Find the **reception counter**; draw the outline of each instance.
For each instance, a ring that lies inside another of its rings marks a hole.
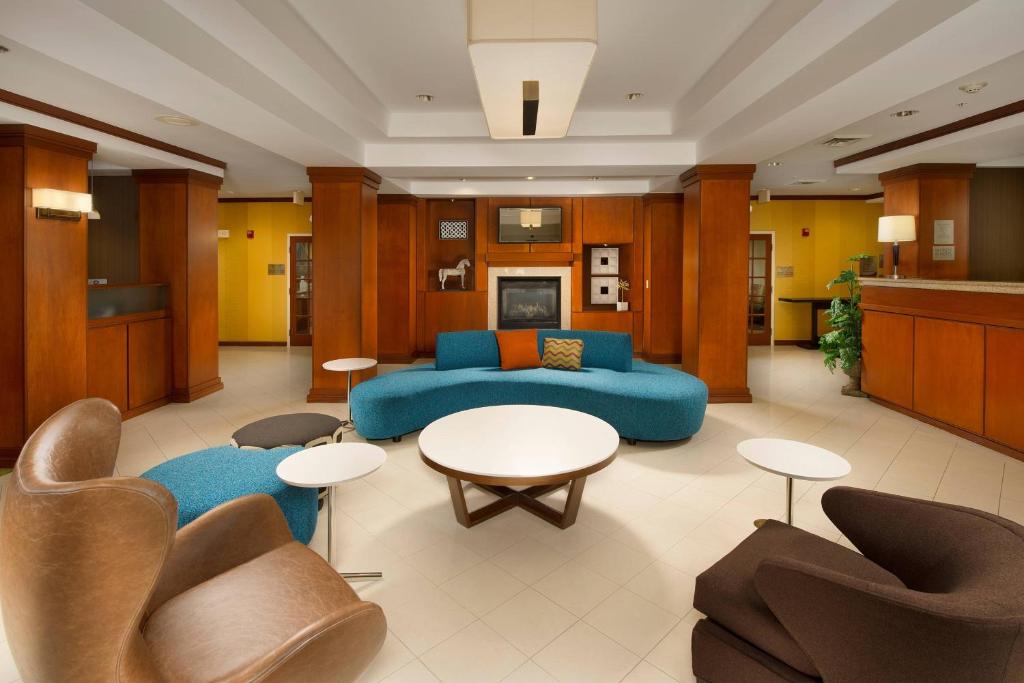
[[[1024,283],[862,278],[863,341],[862,388],[873,400],[990,447],[1024,460]]]

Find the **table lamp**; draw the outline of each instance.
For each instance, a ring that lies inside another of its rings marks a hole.
[[[892,242],[893,246],[892,253],[893,268],[891,277],[898,280],[899,242],[916,240],[915,219],[913,215],[897,215],[895,216],[881,216],[878,221],[878,242]]]

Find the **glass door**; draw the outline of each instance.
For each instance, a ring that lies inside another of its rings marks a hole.
[[[772,235],[750,235],[748,254],[748,345],[767,345],[771,343],[772,329],[771,315],[772,311],[771,275],[772,270]]]
[[[289,332],[290,344],[296,346],[311,346],[313,320],[312,315],[312,294],[313,290],[312,269],[312,235],[291,235],[289,244],[290,272],[289,292],[290,310]]]

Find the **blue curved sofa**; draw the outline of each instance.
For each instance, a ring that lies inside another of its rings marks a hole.
[[[578,410],[598,417],[610,423],[622,437],[630,440],[667,441],[684,439],[696,433],[702,425],[708,397],[707,386],[697,378],[677,370],[637,360],[632,358],[632,342],[630,334],[579,330],[540,330],[537,337],[540,352],[546,337],[583,339],[582,369],[577,372],[542,368],[510,371],[501,371],[497,342],[493,331],[475,331],[438,333],[435,364],[416,365],[360,383],[352,390],[351,409],[358,432],[368,440],[394,438],[421,429],[443,416],[475,407],[508,404],[548,405]]]

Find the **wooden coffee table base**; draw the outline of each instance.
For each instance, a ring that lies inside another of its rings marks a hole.
[[[468,510],[462,480],[449,475],[447,478],[456,518],[459,523],[468,528],[480,523],[510,509],[520,507],[557,527],[564,529],[573,525],[576,521],[586,480],[586,476],[559,483],[532,486],[518,491],[507,486],[475,483],[476,486],[500,498],[473,511]],[[566,486],[570,486],[564,511],[559,511],[536,499]]]

